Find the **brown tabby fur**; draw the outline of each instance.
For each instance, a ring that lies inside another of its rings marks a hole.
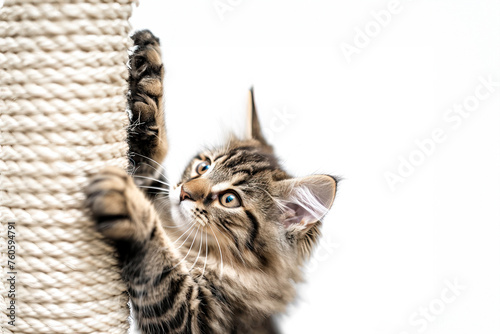
[[[252,96],[250,112],[250,138],[245,140],[231,138],[226,146],[198,154],[186,169],[180,182],[168,189],[160,164],[166,156],[167,148],[163,109],[163,70],[158,39],[148,31],[139,31],[133,37],[136,46],[130,60],[130,92],[128,97],[132,123],[129,132],[130,157],[135,167],[133,176],[115,168],[108,168],[92,179],[86,190],[87,198],[86,204],[100,231],[116,244],[122,267],[123,278],[127,285],[137,326],[144,333],[278,333],[272,317],[284,311],[295,296],[295,283],[302,281],[301,265],[309,255],[319,235],[319,220],[312,223],[285,223],[301,212],[297,205],[287,208],[278,202],[289,197],[298,184],[319,181],[327,191],[325,205],[328,210],[335,195],[336,183],[334,177],[324,176],[293,180],[280,166],[261,133]],[[240,197],[241,207],[225,208],[219,198],[229,188]],[[211,169],[203,175],[196,173],[200,162],[210,163]]]

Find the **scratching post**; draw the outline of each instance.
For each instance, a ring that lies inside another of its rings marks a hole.
[[[83,210],[83,189],[90,175],[109,165],[127,167],[126,127],[128,120],[126,109],[127,50],[130,46],[128,35],[132,0],[6,0],[0,10],[0,243],[2,273],[0,287],[1,333],[126,333],[129,326],[126,288],[121,281],[113,248],[105,242]],[[14,240],[17,246],[13,268],[8,266],[9,255],[7,247],[9,240]],[[9,325],[9,321],[11,300],[15,300],[15,326]],[[14,275],[15,299],[8,297],[12,282],[6,280]],[[13,223],[15,235],[8,236],[8,222]]]

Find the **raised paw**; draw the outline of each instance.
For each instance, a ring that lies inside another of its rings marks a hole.
[[[134,48],[129,61],[130,68],[129,75],[129,104],[132,114],[132,121],[140,122],[139,126],[147,126],[149,131],[157,132],[163,117],[161,96],[163,96],[163,79],[164,71],[161,56],[159,41],[149,30],[141,30],[132,35],[134,43]]]
[[[132,37],[135,45],[130,56],[129,65],[129,85],[128,104],[130,111],[131,125],[128,132],[128,138],[130,149],[130,158],[138,169],[136,173],[143,175],[152,174],[152,169],[143,162],[150,163],[149,159],[161,163],[167,154],[167,145],[163,106],[163,80],[164,72],[159,41],[149,30],[142,30],[135,33]]]
[[[89,185],[84,190],[86,197],[85,205],[89,210],[92,217],[96,222],[98,230],[107,237],[114,240],[125,240],[144,241],[150,234],[152,229],[155,216],[153,207],[135,185],[132,179],[124,170],[113,167],[108,167],[99,174],[91,178]]]
[[[163,96],[163,87],[162,82],[164,72],[159,41],[149,30],[141,30],[132,35],[134,43],[134,48],[130,58],[130,83],[131,95],[133,96],[135,92],[153,98],[157,98]]]

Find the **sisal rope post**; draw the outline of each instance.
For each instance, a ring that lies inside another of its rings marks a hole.
[[[127,51],[130,46],[128,18],[131,14],[132,0],[6,0],[0,11],[0,229],[0,248],[2,272],[0,287],[1,333],[126,333],[129,327],[128,298],[121,280],[113,247],[105,242],[83,210],[83,189],[90,175],[109,165],[127,168],[126,126],[128,122],[126,107]],[[8,267],[8,222],[15,222],[15,267]],[[15,272],[15,326],[9,325],[10,317],[9,272]]]

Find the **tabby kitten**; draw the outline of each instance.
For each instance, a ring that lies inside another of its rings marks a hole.
[[[135,166],[133,177],[120,169],[108,168],[92,179],[86,189],[87,205],[101,232],[115,243],[122,268],[122,275],[127,285],[137,326],[144,333],[277,333],[272,316],[284,311],[295,295],[295,283],[301,281],[301,266],[318,240],[320,221],[332,205],[336,190],[336,178],[326,175],[315,175],[294,179],[282,169],[260,130],[252,93],[250,98],[248,139],[231,138],[224,147],[200,153],[191,160],[178,184],[168,187],[160,164],[166,156],[167,148],[163,109],[163,68],[158,40],[150,31],[139,31],[132,36],[135,46],[130,59],[130,90],[128,98],[132,126],[129,131],[130,158]]]

